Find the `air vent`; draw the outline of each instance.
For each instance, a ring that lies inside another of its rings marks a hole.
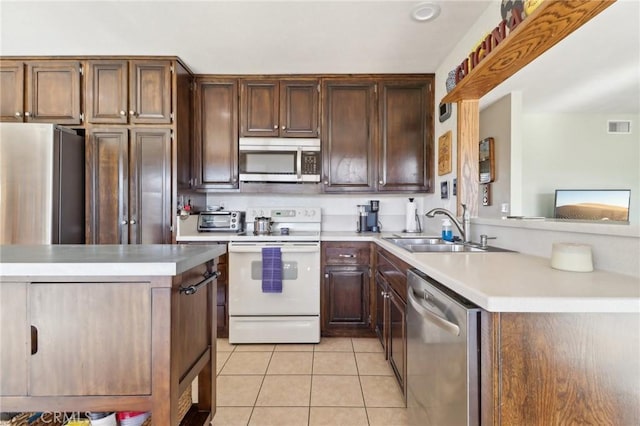
[[[611,134],[631,134],[631,120],[607,120],[607,132]]]

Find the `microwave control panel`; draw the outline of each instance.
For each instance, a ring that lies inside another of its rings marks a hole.
[[[306,175],[320,175],[320,152],[302,152],[301,165],[302,167],[301,174]]]

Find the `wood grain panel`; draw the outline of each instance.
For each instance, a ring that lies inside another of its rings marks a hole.
[[[501,387],[501,424],[554,425],[567,424],[634,425],[640,424],[640,319],[639,314],[551,314],[503,314],[500,321]]]
[[[275,137],[279,136],[279,84],[277,80],[247,80],[241,82],[241,89],[240,132],[241,136],[271,136]]]
[[[36,396],[59,395],[93,396],[100,395],[141,395],[151,393],[151,298],[149,285],[145,283],[39,283],[30,285],[30,308],[31,322],[38,330],[38,350],[30,359],[30,394]],[[127,381],[112,372],[126,372]]]
[[[129,103],[130,107],[129,116],[129,122],[133,124],[171,124],[172,90],[172,62],[156,60],[136,60],[130,62]]]
[[[319,80],[282,80],[280,83],[280,112],[279,116],[280,124],[280,133],[281,137],[304,137],[311,138],[318,137],[319,127]]]
[[[370,247],[369,243],[346,242],[342,243],[338,242],[332,242],[322,244],[323,254],[323,263],[329,265],[368,265],[370,256]]]
[[[464,100],[479,99],[508,78],[615,2],[615,0],[546,0],[541,2],[537,9],[526,19],[504,40],[496,47],[463,79],[442,99],[441,103],[449,103]]]
[[[479,104],[477,100],[465,100],[458,102],[457,143],[457,215],[461,217],[462,213],[461,204],[466,204],[471,217],[476,217],[478,213],[479,171]]]

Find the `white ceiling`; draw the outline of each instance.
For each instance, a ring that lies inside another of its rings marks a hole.
[[[421,1],[333,1],[311,0],[279,1],[151,1],[26,1],[0,0],[0,55],[178,55],[196,74],[376,73],[434,73],[443,60],[491,2],[484,0],[436,0],[442,7],[442,14],[432,23],[419,23],[410,18],[411,11]],[[609,111],[638,112],[640,101],[640,0],[620,0],[562,43],[567,49],[555,47],[481,101],[485,106],[512,90],[522,90],[526,110],[578,111],[606,105]]]

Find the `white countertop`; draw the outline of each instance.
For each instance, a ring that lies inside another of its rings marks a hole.
[[[39,276],[174,276],[226,253],[226,246],[213,244],[196,245],[30,245],[8,245],[0,246],[0,277]]]
[[[395,233],[358,233],[350,231],[330,231],[321,233],[321,241],[369,241],[377,244],[424,273],[486,310],[493,312],[627,312],[640,313],[640,279],[631,276],[596,270],[588,273],[560,271],[550,268],[550,259],[513,252],[503,252],[411,253],[383,239]],[[222,242],[233,240],[232,234],[210,236],[211,240]],[[200,242],[208,237],[199,237]]]

